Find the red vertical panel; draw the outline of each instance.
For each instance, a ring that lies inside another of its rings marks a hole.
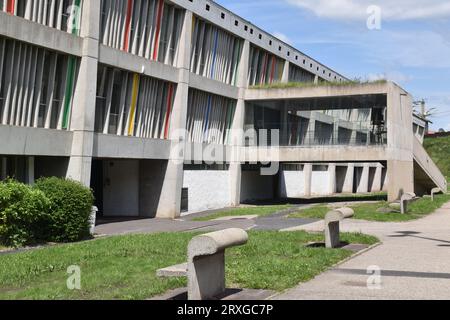
[[[276,60],[275,56],[272,56],[272,64],[270,78],[270,83],[272,83],[274,78],[275,66],[276,61],[274,60]]]
[[[124,46],[124,50],[127,51],[129,50],[129,42],[131,26],[131,20],[133,4],[133,0],[128,0],[127,11],[126,21],[125,32]]]
[[[7,12],[11,14],[14,14],[15,8],[15,0],[8,0],[7,5]]]
[[[157,22],[155,38],[154,49],[153,56],[153,60],[156,61],[158,56],[159,44],[161,27],[163,10],[164,6],[164,0],[159,0],[157,18]]]
[[[169,133],[169,127],[170,123],[169,123],[171,115],[172,109],[173,88],[173,84],[171,82],[169,85],[169,91],[167,101],[167,112],[165,122],[165,126],[164,139],[168,139]]]
[[[264,54],[263,67],[261,79],[261,84],[264,84],[266,79],[267,66],[268,64],[269,57],[267,53]]]

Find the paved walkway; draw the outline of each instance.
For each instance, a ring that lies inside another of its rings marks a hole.
[[[288,214],[307,206],[303,205],[299,205],[290,209],[282,211],[266,217],[255,217],[248,219],[241,219],[238,217],[228,220],[196,221],[192,221],[193,218],[210,214],[215,212],[212,211],[184,217],[176,220],[160,219],[139,219],[119,221],[115,220],[104,220],[101,224],[96,226],[95,233],[101,235],[113,235],[143,233],[174,232],[182,232],[191,231],[206,232],[226,229],[229,228],[240,228],[246,230],[278,230],[292,227],[296,227],[318,221],[318,219],[307,219],[285,218]]]
[[[375,235],[381,239],[383,243],[377,247],[358,256],[322,274],[310,281],[286,292],[276,297],[276,299],[290,299],[294,300],[309,299],[450,299],[450,202],[431,215],[419,220],[402,223],[383,223],[352,220],[346,220],[341,227],[341,231],[358,232]],[[370,266],[378,266],[381,270],[381,284],[378,289],[369,289],[367,283],[369,276],[366,269]],[[300,227],[300,229],[311,231],[323,230],[323,222],[318,222]]]

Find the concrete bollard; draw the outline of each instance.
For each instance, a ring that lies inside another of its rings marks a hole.
[[[340,222],[346,218],[350,218],[354,215],[354,211],[350,208],[346,208],[342,208],[336,209],[327,213],[324,220],[325,226],[324,230],[325,240],[325,244],[326,248],[337,248],[340,244]]]
[[[225,249],[247,243],[248,239],[248,235],[244,230],[233,228],[202,235],[195,237],[191,240],[188,246],[188,261],[187,266],[188,288],[188,300],[205,300],[214,298],[225,292]]]
[[[405,193],[401,196],[400,203],[400,210],[402,214],[403,214],[407,213],[408,207],[409,202],[410,202],[416,198],[416,195],[413,193]]]
[[[434,196],[437,194],[442,193],[442,190],[439,188],[433,188],[431,191],[431,199],[434,203]]]

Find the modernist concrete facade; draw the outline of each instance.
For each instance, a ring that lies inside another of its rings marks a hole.
[[[418,119],[413,120],[411,95],[390,82],[364,85],[347,85],[345,77],[211,1],[201,0],[74,0],[62,1],[2,0],[0,4],[0,179],[12,176],[29,183],[42,176],[64,176],[77,180],[93,188],[101,214],[108,216],[135,216],[176,218],[184,211],[195,211],[238,205],[242,202],[264,199],[306,197],[339,193],[363,193],[387,190],[390,200],[396,200],[404,192],[427,192],[436,186],[446,190],[445,179],[420,145],[424,124]],[[236,133],[248,129],[260,134],[266,130],[279,130],[280,140],[263,147],[261,139]],[[313,85],[286,89],[266,89],[254,87],[284,82],[308,82]],[[269,161],[281,167],[274,176],[261,175],[260,168]],[[344,85],[323,85],[333,81]]]

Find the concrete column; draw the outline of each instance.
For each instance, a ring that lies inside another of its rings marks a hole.
[[[244,145],[243,137],[243,133],[245,117],[245,91],[247,87],[248,70],[250,54],[250,42],[246,40],[243,46],[238,72],[239,77],[236,85],[239,87],[239,96],[232,125],[233,132],[231,133],[232,141],[232,152],[229,170],[230,182],[230,198],[231,206],[236,206],[240,205],[241,199],[241,182],[242,176],[241,159],[241,149]]]
[[[311,187],[312,181],[312,177],[313,165],[310,163],[308,163],[304,165],[304,176],[305,182],[304,180],[305,192],[305,197],[310,197],[312,193],[312,189]]]
[[[382,176],[383,166],[379,163],[378,162],[375,172],[374,179],[372,185],[371,192],[380,192],[382,189]]]
[[[70,128],[73,134],[72,150],[67,173],[67,177],[79,181],[88,187],[90,183],[93,146],[94,134],[97,76],[99,45],[99,21],[101,4],[101,0],[84,1],[82,12],[82,23],[80,35],[83,39],[83,50],[74,96],[74,100],[71,117]]]
[[[357,193],[368,193],[369,191],[369,176],[370,168],[369,164],[365,163],[363,166],[363,168],[360,181],[357,189]]]
[[[336,192],[336,164],[332,163],[330,163],[328,167],[329,179],[329,193],[331,194],[335,194]]]
[[[349,163],[348,165],[346,174],[343,187],[342,193],[353,193],[354,176],[355,166],[353,163]]]
[[[179,217],[181,213],[181,198],[184,175],[184,157],[186,138],[186,128],[189,88],[191,41],[193,15],[191,11],[186,10],[180,39],[179,53],[177,63],[179,70],[179,79],[174,99],[174,103],[171,120],[171,133],[170,131],[171,149],[170,157],[168,161],[157,210],[156,217],[161,218],[173,219]]]
[[[388,194],[388,201],[392,202],[400,199],[403,194],[409,192],[414,192],[414,166],[412,161],[407,161],[389,160],[387,164],[387,178],[388,184],[387,188]]]
[[[392,201],[399,200],[402,195],[407,192],[414,192],[414,171],[413,148],[414,135],[411,132],[411,126],[413,119],[411,108],[413,98],[393,83],[388,83],[387,116],[387,147],[389,158],[387,164],[388,201]]]
[[[284,83],[288,83],[289,81],[290,64],[290,62],[286,60],[284,64],[284,67],[281,82]]]
[[[27,174],[26,181],[27,179],[27,184],[33,185],[35,182],[35,157],[31,156],[32,157],[27,157],[27,164],[26,162],[27,170]]]

